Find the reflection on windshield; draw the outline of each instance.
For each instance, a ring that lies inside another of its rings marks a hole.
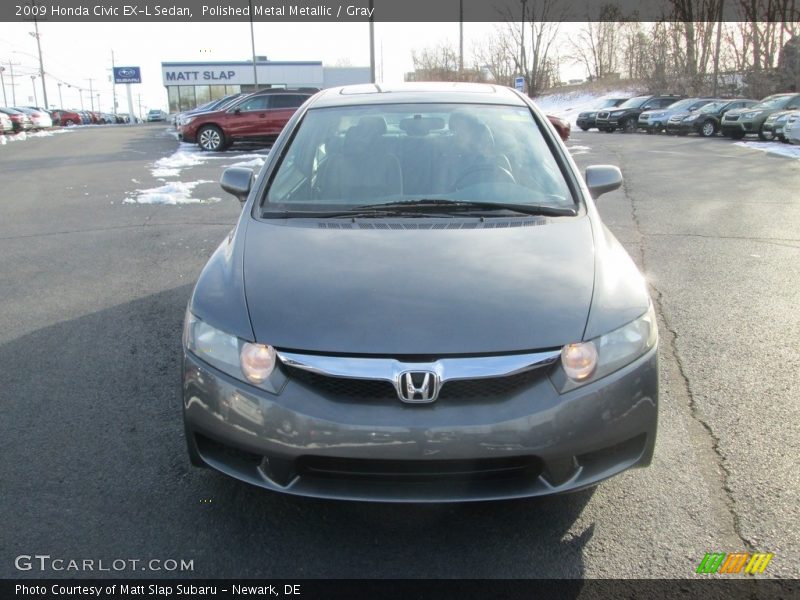
[[[618,108],[622,109],[623,108],[637,108],[649,99],[648,95],[643,97],[638,97],[632,98],[628,100],[621,104]]]
[[[264,205],[265,211],[338,211],[367,204],[397,203],[425,198],[567,207],[574,207],[574,202],[560,168],[527,107],[459,104],[404,104],[400,105],[375,105],[312,109],[305,116],[273,179]]]

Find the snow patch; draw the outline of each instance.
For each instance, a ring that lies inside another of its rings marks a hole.
[[[575,155],[588,154],[592,147],[581,145],[568,145],[567,147],[570,152],[570,154]]]
[[[153,163],[151,170],[152,176],[157,179],[172,177],[178,177],[183,169],[195,166],[201,165],[210,160],[221,160],[240,161],[244,159],[252,159],[248,166],[262,167],[269,152],[269,149],[260,150],[246,154],[226,153],[211,153],[203,151],[193,144],[181,143],[176,152],[169,156],[160,159]],[[231,166],[243,166],[243,163],[237,163]]]
[[[206,203],[219,202],[220,198],[213,197],[205,199],[192,198],[193,191],[196,186],[205,183],[212,183],[212,180],[199,180],[191,182],[172,182],[159,187],[136,191],[136,196],[125,198],[123,202],[129,204],[156,204],[169,205],[192,204],[202,204]]]
[[[230,166],[237,167],[250,167],[254,168],[259,169],[265,164],[264,158],[259,157],[251,159],[250,161],[238,162]]]
[[[575,127],[579,113],[597,108],[601,101],[608,98],[628,98],[638,95],[635,90],[624,88],[605,93],[591,92],[579,90],[563,93],[545,95],[534,98],[534,102],[544,113],[562,118],[568,121]]]
[[[741,141],[735,143],[735,145],[761,151],[766,153],[769,155],[786,157],[800,159],[800,147],[785,144],[777,142],[761,142]]]
[[[22,132],[10,135],[4,135],[0,134],[0,146],[5,145],[9,142],[22,141],[32,138],[52,137],[52,136],[63,133],[68,133],[72,130],[64,129],[56,129],[52,130],[47,130],[31,132]]]

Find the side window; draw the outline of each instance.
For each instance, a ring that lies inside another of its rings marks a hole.
[[[274,109],[297,108],[305,101],[306,97],[295,94],[280,94],[270,98],[270,108]]]
[[[664,98],[664,99],[659,100],[658,104],[660,108],[665,108],[677,101],[673,99]]]
[[[258,96],[245,101],[237,107],[243,112],[265,110],[267,107],[268,97],[264,96]]]

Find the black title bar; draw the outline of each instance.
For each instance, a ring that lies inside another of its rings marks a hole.
[[[647,22],[663,20],[682,22],[729,21],[756,21],[789,22],[800,20],[800,3],[786,2],[783,9],[767,2],[742,3],[737,0],[723,0],[721,11],[708,12],[714,3],[679,0],[610,0],[606,2],[578,0],[484,0],[311,0],[304,2],[273,0],[58,0],[3,0],[0,4],[0,21],[17,22],[34,20],[57,22],[214,22],[236,21],[307,22],[365,22],[371,19],[377,22],[520,22],[525,6],[525,20],[558,22],[613,21],[629,20]]]
[[[363,598],[417,600],[456,598],[460,599],[477,598],[484,600],[534,600],[549,598],[567,599],[624,598],[658,598],[747,600],[798,597],[798,581],[747,577],[725,579],[700,575],[696,579],[654,580],[367,580],[262,580],[121,579],[0,580],[0,598],[6,600],[27,598],[68,600],[89,599],[202,599],[231,600],[245,598],[296,600],[358,599]]]

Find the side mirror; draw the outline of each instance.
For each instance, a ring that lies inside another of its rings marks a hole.
[[[223,173],[220,179],[220,184],[223,190],[235,196],[241,203],[245,202],[249,194],[251,188],[253,175],[254,173],[252,169],[240,167],[229,167]]]
[[[597,199],[602,194],[618,189],[623,184],[623,177],[618,167],[611,165],[594,165],[586,168],[585,175],[585,180],[588,188],[593,199]]]

